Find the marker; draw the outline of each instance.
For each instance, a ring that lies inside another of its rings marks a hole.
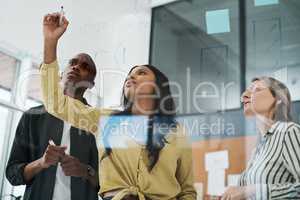
[[[61,6],[60,16],[59,21],[59,26],[62,26],[63,24],[63,19],[65,12],[64,14],[63,6]]]
[[[56,145],[53,140],[49,140],[49,144],[55,146],[56,146]]]

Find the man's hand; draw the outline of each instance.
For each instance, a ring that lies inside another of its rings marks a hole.
[[[23,174],[26,181],[31,181],[35,175],[36,175],[42,171],[43,169],[47,169],[48,168],[52,165],[56,165],[59,161],[64,155],[65,153],[66,147],[62,147],[53,145],[49,145],[46,150],[44,154],[41,158],[34,161],[26,165],[24,169],[24,174]]]
[[[62,17],[62,22],[61,26],[59,23],[60,19],[60,13],[52,13],[54,14],[49,14],[45,16],[44,15],[43,26],[44,40],[49,41],[57,42],[62,35],[63,35],[67,28],[69,23],[67,19],[63,16]]]
[[[59,38],[63,35],[67,28],[69,23],[67,19],[63,16],[61,25],[60,22],[60,14],[58,13],[52,13],[54,14],[49,14],[44,17],[43,23],[44,43],[44,62],[45,64],[49,64],[53,62],[57,59],[56,50],[57,52],[57,45]]]
[[[67,147],[61,146],[48,145],[48,146],[42,158],[41,158],[39,163],[42,168],[44,169],[48,168],[52,165],[56,165],[64,156],[65,155],[65,151]]]
[[[78,177],[87,178],[88,174],[87,169],[87,165],[84,164],[79,161],[80,160],[74,157],[69,155],[65,155],[62,159],[61,162],[61,166],[65,175],[68,176]]]

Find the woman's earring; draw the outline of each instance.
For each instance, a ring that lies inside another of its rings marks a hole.
[[[279,99],[276,103],[276,105],[278,105],[282,103],[281,99],[280,101]]]

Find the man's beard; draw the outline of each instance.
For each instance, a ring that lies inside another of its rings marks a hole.
[[[76,82],[72,81],[68,81],[64,83],[64,91],[73,96],[74,95],[76,95],[76,91],[79,89],[76,85]]]

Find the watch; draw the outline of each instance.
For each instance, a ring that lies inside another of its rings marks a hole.
[[[87,173],[88,177],[94,177],[96,175],[96,171],[89,165],[87,165]]]

